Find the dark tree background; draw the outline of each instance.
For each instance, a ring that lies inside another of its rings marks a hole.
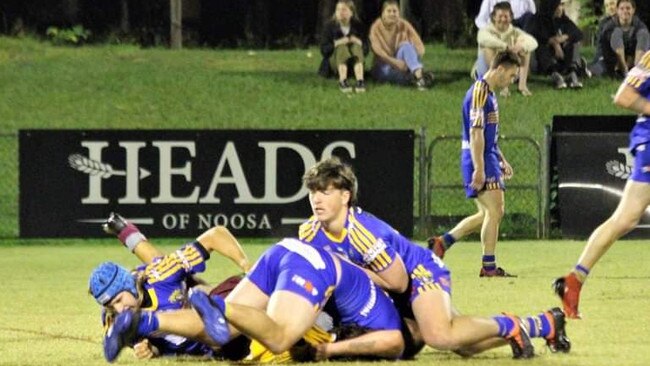
[[[333,15],[336,0],[183,0],[183,33],[185,45],[217,47],[255,47],[278,48],[301,47],[318,42],[322,24]],[[78,24],[91,31],[93,42],[118,41],[135,41],[144,46],[165,45],[169,43],[170,0],[0,0],[0,32],[7,35],[34,34],[43,36],[48,27],[68,28]],[[426,41],[443,41],[449,46],[462,46],[474,44],[475,31],[473,21],[482,0],[403,0],[405,9],[403,16],[412,22]],[[380,14],[383,0],[354,0],[360,17],[368,27]],[[650,14],[650,0],[637,1],[637,14],[647,21]],[[593,7],[599,13],[603,0],[593,0]]]

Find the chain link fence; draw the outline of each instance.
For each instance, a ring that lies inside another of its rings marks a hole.
[[[0,154],[1,158],[0,163],[0,238],[13,238],[18,237],[18,196],[19,192],[18,171],[18,139],[16,134],[11,134],[5,133],[0,135]]]
[[[420,227],[418,232],[427,236],[441,234],[451,229],[465,217],[476,212],[475,200],[469,200],[465,197],[460,170],[460,156],[461,140],[460,136],[438,136],[429,143],[426,154],[427,159],[425,183],[420,185],[427,187],[424,197],[420,204],[425,206],[422,212],[425,216],[418,220]],[[514,170],[513,179],[506,181],[505,216],[500,227],[500,237],[505,238],[541,238],[543,229],[542,204],[542,154],[539,143],[528,137],[512,136],[514,137],[501,136],[499,143],[501,149]]]

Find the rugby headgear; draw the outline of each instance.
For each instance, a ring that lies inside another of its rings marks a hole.
[[[106,305],[117,295],[121,292],[127,291],[134,295],[135,298],[139,298],[134,277],[128,270],[112,262],[104,262],[94,269],[90,277],[89,284],[89,291],[100,305]]]

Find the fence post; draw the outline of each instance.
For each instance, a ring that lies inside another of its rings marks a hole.
[[[426,217],[428,213],[427,211],[428,189],[428,174],[427,170],[428,158],[426,146],[426,129],[424,126],[420,126],[419,133],[419,168],[419,190],[418,194],[419,216],[419,229],[418,235],[422,235],[426,236],[426,225],[427,221]]]
[[[542,206],[542,239],[548,239],[550,235],[550,160],[551,138],[551,130],[549,125],[545,125],[544,130],[542,152],[542,168],[541,181],[542,190],[541,194]]]

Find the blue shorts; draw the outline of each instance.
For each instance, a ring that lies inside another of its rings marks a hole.
[[[465,163],[461,164],[461,168],[466,196],[468,198],[476,198],[481,191],[496,190],[505,190],[505,184],[503,178],[503,173],[498,163],[489,163],[486,160],[485,165],[485,170],[486,180],[482,189],[477,191],[470,187],[474,170],[473,164],[469,163],[470,164]]]
[[[634,164],[632,173],[630,179],[637,182],[646,183],[650,183],[650,150],[646,144],[642,144],[635,147],[633,152],[634,156]]]
[[[450,272],[443,262],[435,255],[432,254],[427,258],[419,262],[415,268],[411,270],[409,274],[411,282],[410,283],[410,297],[409,299],[411,303],[422,293],[432,290],[441,290],[451,294],[451,281]]]
[[[285,290],[296,294],[304,298],[319,309],[324,305],[336,285],[336,269],[332,257],[325,252],[304,244],[300,244],[313,251],[323,260],[324,268],[317,269],[305,256],[282,246],[283,241],[264,252],[246,277],[257,286],[268,296],[277,291]],[[292,239],[284,239],[288,240],[297,241]]]

